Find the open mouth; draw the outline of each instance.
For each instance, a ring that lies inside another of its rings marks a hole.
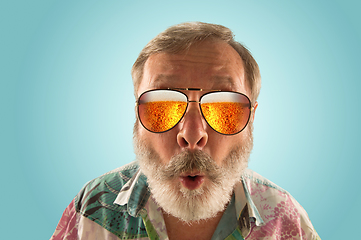
[[[195,181],[198,176],[187,176],[191,181]]]
[[[190,190],[192,190],[196,189],[200,187],[204,181],[204,177],[205,176],[196,174],[192,174],[186,175],[188,174],[183,174],[180,176],[180,180],[183,186],[186,188]]]

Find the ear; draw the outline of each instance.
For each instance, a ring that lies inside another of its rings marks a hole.
[[[256,101],[254,105],[254,107],[253,112],[251,117],[251,121],[254,122],[255,113],[258,106],[258,102]]]

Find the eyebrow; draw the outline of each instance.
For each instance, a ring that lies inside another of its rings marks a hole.
[[[233,78],[227,76],[223,76],[215,75],[217,76],[212,76],[212,78],[211,78],[214,82],[218,82],[225,83],[229,85],[234,85],[234,81]]]
[[[224,90],[235,90],[236,86],[235,85],[235,80],[232,78],[228,76],[222,76],[216,75],[211,78],[213,82],[213,87]]]
[[[231,77],[226,76],[222,76],[216,75],[217,76],[213,76],[209,79],[213,84],[213,88],[218,88],[216,89],[225,88],[225,90],[230,90],[234,89],[235,86],[234,81]],[[175,87],[174,84],[175,82],[179,82],[182,80],[176,75],[170,75],[160,74],[154,80],[152,84],[155,87],[164,87],[162,86],[169,87]]]
[[[172,82],[178,81],[180,80],[178,76],[174,75],[169,75],[162,74],[158,75],[156,79],[155,78],[152,85],[157,86],[163,85],[165,83],[171,83],[172,85]]]

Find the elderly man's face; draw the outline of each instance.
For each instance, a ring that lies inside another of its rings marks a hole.
[[[135,131],[136,143],[136,153],[141,162],[146,158],[146,164],[141,165],[143,171],[148,177],[153,195],[156,190],[167,184],[176,192],[182,192],[183,196],[189,197],[199,195],[204,195],[205,188],[212,192],[213,181],[208,175],[196,169],[182,173],[155,186],[163,180],[154,171],[170,164],[170,160],[177,161],[190,159],[189,154],[197,153],[199,158],[203,158],[203,154],[209,158],[210,164],[224,174],[231,174],[222,178],[232,177],[232,170],[235,178],[229,184],[227,194],[218,192],[218,195],[229,195],[234,183],[240,176],[239,172],[246,167],[249,154],[252,147],[251,126],[253,120],[252,116],[247,127],[240,133],[233,135],[223,135],[210,128],[202,116],[198,103],[189,103],[188,108],[182,120],[172,129],[163,133],[154,133],[147,131],[137,120]],[[138,96],[145,91],[152,89],[177,88],[196,88],[235,91],[250,96],[250,92],[245,80],[245,74],[242,60],[236,51],[230,46],[223,42],[205,41],[201,43],[193,45],[190,49],[181,54],[158,53],[150,56],[145,65],[143,77],[138,90]],[[204,92],[194,91],[185,91],[190,101],[197,101]],[[211,217],[211,213],[207,215],[190,217],[180,216],[183,220],[196,220]],[[171,193],[164,192],[155,194],[155,199],[161,206],[163,201],[156,197]],[[226,165],[226,161],[239,164],[241,169],[235,166]],[[225,197],[225,203],[230,196]],[[216,171],[216,175],[223,175]],[[220,189],[226,187],[220,185]],[[232,159],[231,153],[236,160]],[[166,205],[161,207],[167,209]],[[153,164],[154,169],[150,170]],[[200,207],[195,206],[196,210]]]

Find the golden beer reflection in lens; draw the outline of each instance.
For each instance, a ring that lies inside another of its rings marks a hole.
[[[156,132],[163,132],[168,130],[175,126],[179,121],[183,115],[185,111],[187,106],[187,102],[177,101],[157,101],[153,102],[149,102],[145,103],[146,115],[146,119],[145,123],[146,127],[151,131]]]
[[[246,109],[243,104],[239,103],[231,102],[215,102],[211,103],[203,103],[201,106],[203,114],[209,125],[215,130],[223,134],[234,134],[240,131],[245,123],[249,119],[246,115]]]

